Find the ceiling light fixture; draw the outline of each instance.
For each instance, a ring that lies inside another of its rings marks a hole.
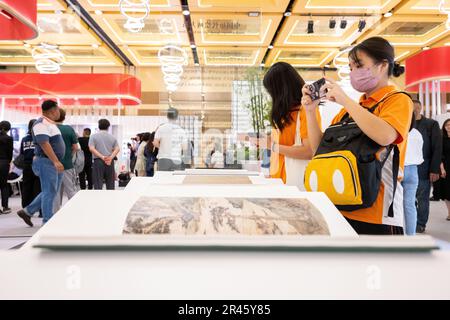
[[[30,48],[31,46],[31,45],[27,43],[22,44],[25,46],[23,47]]]
[[[95,14],[100,16],[101,15],[104,13],[102,11],[97,9],[96,11],[95,9]]]
[[[188,57],[186,51],[179,46],[175,45],[166,45],[158,51],[158,57],[161,64],[161,68],[164,76],[163,78],[166,85],[166,89],[168,90],[169,94],[174,92],[177,90],[178,86],[181,81],[181,77],[183,73],[183,67],[187,62]]]
[[[330,29],[334,29],[336,26],[336,20],[333,18],[334,19],[330,19],[329,23],[329,27]]]
[[[358,32],[362,32],[363,30],[366,26],[366,20],[362,19],[361,19],[358,24]]]
[[[307,33],[309,34],[313,34],[314,32],[314,22],[313,20],[309,20],[308,22],[307,29]]]
[[[387,11],[384,15],[385,18],[388,18],[392,16],[393,14],[390,10],[388,13]]]
[[[291,16],[292,13],[290,11],[286,11],[284,14],[285,17],[287,17]]]
[[[347,26],[347,20],[343,19],[342,19],[340,23],[340,27],[341,29],[345,29]]]
[[[428,46],[426,46],[421,49],[423,50],[426,51],[424,50],[428,50],[431,48]]]
[[[185,17],[186,16],[190,15],[190,11],[188,10],[183,10],[182,13]]]
[[[273,45],[269,45],[268,48],[269,50],[270,48],[270,50],[274,48],[274,46]]]
[[[348,82],[350,79],[350,70],[351,72],[349,65],[348,52],[354,47],[350,47],[343,50],[336,55],[333,60],[333,65],[338,69],[337,73],[342,82]]]
[[[61,69],[61,65],[65,64],[65,57],[63,53],[59,51],[58,46],[45,43],[42,43],[38,46],[32,49],[32,56],[35,61],[35,66],[39,73],[46,74],[54,74],[59,73]]]
[[[254,11],[256,12],[248,12],[248,16],[251,17],[259,17],[260,13],[261,12]]]
[[[91,48],[98,49],[99,47],[99,45],[95,43],[91,45],[93,47]]]
[[[195,50],[196,46],[195,44],[191,44],[190,46],[193,50],[194,48]]]
[[[119,5],[121,14],[128,19],[124,25],[122,26],[130,32],[135,33],[141,32],[145,25],[144,20],[147,18],[150,12],[150,7],[149,0],[140,0],[140,2],[132,2],[129,0],[120,0]],[[136,13],[140,13],[140,17],[135,17]],[[135,14],[132,17],[131,13]],[[141,11],[144,10],[144,12]]]

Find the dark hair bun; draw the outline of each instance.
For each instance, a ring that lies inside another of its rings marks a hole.
[[[400,65],[400,64],[396,62],[394,63],[393,72],[393,76],[395,77],[399,77],[401,75],[405,72],[405,67]]]

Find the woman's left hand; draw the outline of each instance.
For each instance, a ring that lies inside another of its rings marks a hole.
[[[327,82],[321,89],[327,91],[326,95],[326,99],[330,101],[335,102],[341,105],[345,106],[346,102],[350,99],[349,98],[348,96],[336,81],[333,80],[329,78],[325,78]]]

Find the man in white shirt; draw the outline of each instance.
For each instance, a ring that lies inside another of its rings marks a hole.
[[[178,111],[174,108],[169,108],[167,113],[168,123],[163,124],[157,129],[153,143],[154,146],[159,149],[158,156],[158,171],[167,171],[182,170],[182,163],[183,155],[188,151],[188,140],[185,131],[180,126],[175,123],[178,118]]]
[[[405,157],[404,171],[402,183],[403,188],[404,214],[405,234],[412,236],[416,234],[417,219],[416,196],[419,181],[418,166],[424,162],[423,153],[423,144],[424,142],[421,134],[415,127],[416,124],[415,117],[413,117],[409,134],[408,135],[407,147]]]

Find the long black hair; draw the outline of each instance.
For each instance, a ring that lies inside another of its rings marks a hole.
[[[32,130],[33,126],[36,121],[36,119],[31,119],[28,124],[28,130],[27,134],[32,134]]]
[[[146,132],[142,134],[141,141],[146,142],[148,142],[150,140],[151,136],[150,132]]]
[[[270,95],[272,99],[272,107],[270,120],[273,127],[277,128],[281,131],[293,121],[290,113],[301,105],[302,93],[302,88],[306,83],[292,65],[284,62],[277,62],[272,66],[264,76],[263,85]]]
[[[449,119],[445,120],[442,127],[443,137],[446,138],[450,138],[450,136],[448,134],[446,129],[445,128],[446,124],[450,121],[450,117]]]
[[[358,65],[360,65],[360,62],[357,56],[357,52],[361,51],[365,53],[370,57],[377,63],[380,63],[385,61],[389,64],[388,72],[388,76],[398,77],[405,72],[405,68],[395,61],[395,54],[393,46],[385,39],[381,37],[372,37],[365,40],[354,47],[349,53],[349,57]]]
[[[148,154],[153,154],[154,156],[157,151],[156,147],[155,149],[153,143],[155,135],[155,131],[154,131],[150,133],[149,139],[146,146],[145,147]]]

